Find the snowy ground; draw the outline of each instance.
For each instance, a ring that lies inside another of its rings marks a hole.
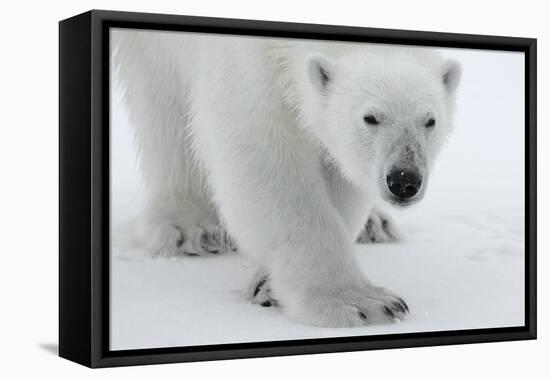
[[[458,105],[456,130],[431,176],[428,192],[423,202],[413,208],[394,212],[397,221],[409,236],[402,243],[358,246],[357,253],[362,270],[376,283],[389,288],[405,298],[412,311],[405,321],[393,324],[352,329],[329,329],[305,326],[288,321],[277,308],[265,308],[247,303],[243,298],[243,289],[254,272],[253,264],[238,255],[201,258],[144,258],[139,251],[121,253],[113,246],[111,278],[111,346],[112,350],[327,337],[515,326],[524,325],[524,283],[523,58],[523,54],[444,49],[442,54],[459,59],[464,70]],[[111,166],[112,222],[115,228],[138,210],[140,180],[135,165],[135,159],[125,111],[117,91],[112,96]]]

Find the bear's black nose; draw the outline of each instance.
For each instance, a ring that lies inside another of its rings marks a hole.
[[[422,177],[418,171],[408,168],[404,169],[398,168],[400,169],[393,169],[387,177],[387,186],[390,192],[401,201],[409,199],[415,196],[419,192],[422,181]]]

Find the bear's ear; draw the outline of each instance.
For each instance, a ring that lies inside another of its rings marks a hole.
[[[460,65],[457,61],[453,60],[447,60],[443,63],[441,73],[442,77],[442,81],[448,93],[453,94],[458,87],[460,81],[462,70]]]
[[[327,58],[324,55],[316,53],[308,57],[307,62],[307,72],[310,80],[313,85],[319,90],[324,91],[331,80],[333,79],[334,67],[333,63]]]

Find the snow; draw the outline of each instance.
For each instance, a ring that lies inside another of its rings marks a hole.
[[[140,251],[121,251],[115,242],[112,247],[111,270],[111,346],[114,350],[314,338],[519,326],[524,325],[524,98],[523,53],[454,49],[440,49],[443,55],[457,59],[463,64],[463,79],[458,96],[456,129],[431,175],[427,194],[423,202],[405,210],[393,211],[396,221],[405,231],[407,239],[398,243],[357,246],[358,261],[363,272],[375,283],[388,288],[405,298],[412,312],[403,322],[352,329],[335,329],[306,326],[287,320],[278,308],[266,308],[247,303],[243,291],[254,272],[254,264],[239,255],[192,258],[148,258]],[[127,115],[116,89],[112,94],[111,137],[111,186],[113,231],[138,212],[142,184],[137,169]]]

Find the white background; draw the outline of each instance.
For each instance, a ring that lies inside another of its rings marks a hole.
[[[2,50],[0,86],[3,100],[0,145],[0,167],[3,177],[0,196],[2,249],[5,259],[0,268],[2,311],[0,324],[1,374],[8,377],[47,376],[77,377],[94,375],[126,377],[173,376],[256,376],[305,375],[328,376],[341,375],[451,377],[476,376],[540,376],[548,369],[549,329],[543,321],[549,302],[542,300],[550,281],[541,273],[546,264],[544,231],[550,224],[542,213],[550,211],[548,203],[543,196],[549,180],[542,170],[550,156],[542,147],[548,138],[544,128],[547,118],[543,105],[547,102],[548,75],[543,68],[549,65],[546,50],[549,46],[550,32],[542,2],[522,1],[510,6],[503,2],[383,1],[376,2],[338,1],[333,5],[280,0],[276,2],[214,1],[134,1],[26,2],[10,3],[9,8],[3,10],[0,34]],[[58,155],[57,110],[58,21],[91,8],[143,11],[154,12],[378,27],[534,37],[539,38],[539,217],[539,341],[534,341],[363,352],[128,368],[91,371],[54,356],[57,340]]]

